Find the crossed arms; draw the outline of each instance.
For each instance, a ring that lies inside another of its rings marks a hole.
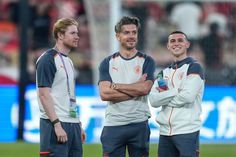
[[[149,99],[150,103],[153,107],[158,107],[168,105],[166,106],[174,107],[178,107],[176,108],[182,107],[185,105],[186,105],[190,104],[194,102],[200,90],[204,84],[204,82],[200,77],[199,75],[189,75],[184,83],[183,87],[178,89],[177,88],[173,88],[166,91],[158,91],[154,85],[149,95]]]
[[[99,84],[99,90],[101,98],[104,101],[109,101],[114,102],[114,103],[123,101],[130,100],[137,97],[147,95],[150,91],[153,84],[153,81],[149,80],[146,80],[147,76],[147,74],[143,74],[141,78],[135,83],[129,84],[118,84],[112,83],[109,81],[101,81]]]

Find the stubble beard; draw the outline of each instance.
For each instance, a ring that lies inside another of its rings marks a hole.
[[[135,48],[137,44],[137,42],[133,45],[132,43],[132,46],[128,46],[130,45],[126,43],[123,44],[123,47],[127,50],[131,50]]]
[[[65,42],[64,43],[63,42],[64,46],[71,50],[77,48],[78,44],[78,42],[75,46],[74,42],[69,43]]]

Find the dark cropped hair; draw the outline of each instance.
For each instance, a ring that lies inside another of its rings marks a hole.
[[[188,38],[186,34],[184,32],[180,31],[174,31],[170,33],[169,36],[175,34],[183,34],[185,37],[187,41],[188,39]]]
[[[123,25],[127,25],[132,24],[136,25],[137,28],[140,29],[140,22],[138,18],[136,17],[135,17],[126,16],[122,17],[120,21],[115,25],[115,31],[116,33],[120,33],[121,32],[121,28]]]

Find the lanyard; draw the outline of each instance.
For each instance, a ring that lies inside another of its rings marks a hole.
[[[63,64],[66,75],[67,83],[67,87],[68,93],[71,97],[71,93],[69,83],[69,79],[68,72],[66,68],[64,60],[61,54],[62,53],[58,53]],[[72,65],[71,64],[71,66],[72,66]],[[72,68],[73,70],[73,67]]]

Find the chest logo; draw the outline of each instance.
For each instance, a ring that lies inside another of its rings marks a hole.
[[[138,66],[135,66],[134,70],[135,74],[141,74],[141,66],[137,65]]]
[[[118,73],[118,68],[113,66],[112,69],[113,71],[117,71]]]

